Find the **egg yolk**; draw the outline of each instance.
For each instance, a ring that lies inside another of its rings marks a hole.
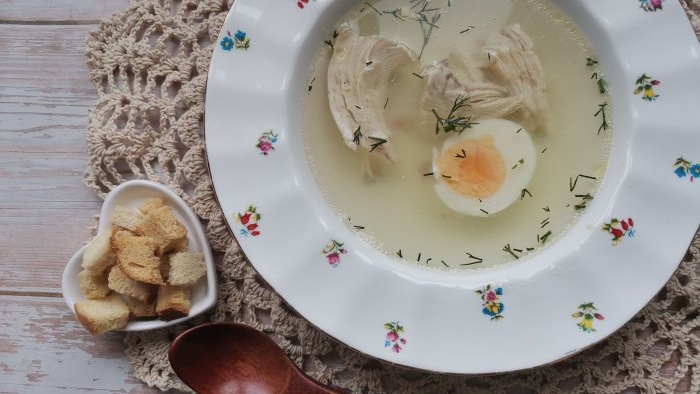
[[[506,176],[506,171],[503,157],[493,144],[493,137],[489,135],[483,135],[479,138],[474,140],[461,140],[442,152],[436,163],[443,180],[451,189],[462,195],[474,198],[486,198],[497,192],[503,184]]]

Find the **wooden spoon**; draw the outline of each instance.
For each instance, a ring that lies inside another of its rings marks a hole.
[[[273,340],[263,333],[245,325],[233,323],[211,323],[192,328],[179,335],[170,346],[168,354],[171,366],[180,379],[191,388],[201,394],[247,393],[266,394],[296,393],[313,394],[342,393],[313,380],[306,375],[289,360],[282,350]]]

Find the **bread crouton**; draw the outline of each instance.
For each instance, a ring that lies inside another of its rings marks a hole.
[[[161,208],[159,207],[167,206],[165,199],[160,197],[154,197],[146,200],[143,204],[139,206],[139,211],[144,214],[148,214],[151,211],[156,208]]]
[[[157,318],[155,307],[156,306],[155,301],[148,303],[143,302],[135,298],[127,296],[126,301],[129,311],[130,319],[137,320],[148,320]]]
[[[158,246],[157,254],[161,255],[172,250],[187,238],[187,229],[179,222],[169,206],[165,205],[151,209],[137,227],[134,232],[139,235],[146,236],[153,238]]]
[[[84,268],[82,271],[78,273],[77,278],[81,293],[88,299],[103,299],[111,292],[107,282],[107,276],[105,272],[101,272],[96,274]]]
[[[159,319],[167,321],[174,320],[188,315],[190,307],[190,289],[187,287],[163,285],[159,287],[156,305],[156,312]]]
[[[143,215],[133,211],[123,206],[117,205],[114,209],[111,216],[111,220],[113,225],[132,231],[134,231],[137,227],[143,218]]]
[[[110,241],[111,231],[106,231],[96,236],[85,248],[82,258],[81,266],[85,269],[90,271],[94,274],[98,274],[106,270],[113,263],[110,245]]]
[[[130,296],[142,302],[147,303],[152,302],[155,298],[157,289],[155,286],[140,282],[134,280],[123,272],[119,266],[115,265],[110,270],[108,277],[108,288],[121,294]]]
[[[206,273],[206,267],[203,253],[185,252],[180,252],[171,255],[170,262],[170,267],[168,275],[168,283],[172,285],[181,286],[189,286],[194,284]]]
[[[112,250],[114,251],[116,263],[123,273],[135,280],[146,283],[158,285],[164,284],[159,268],[160,264],[160,259],[155,254],[157,248],[157,244],[152,238],[145,236],[137,236],[127,231],[120,231],[112,236],[111,240]]]
[[[100,334],[109,331],[118,330],[123,328],[127,325],[129,317],[129,310],[125,301],[117,294],[113,294],[107,298],[99,300],[87,300],[81,301],[75,304],[75,310],[76,316],[83,326],[94,335]]]

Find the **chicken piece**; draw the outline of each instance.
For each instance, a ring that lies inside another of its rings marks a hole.
[[[391,73],[401,66],[415,62],[416,57],[412,50],[400,43],[378,36],[360,36],[346,23],[339,27],[328,69],[328,93],[331,112],[347,146],[354,150],[361,147],[370,152],[376,152],[393,162],[395,158],[389,140],[391,133],[384,118],[383,110],[388,94]]]
[[[468,59],[453,54],[447,59],[430,64],[423,72],[426,86],[421,102],[426,121],[435,124],[435,112],[441,117],[448,117],[456,101],[467,98],[467,105],[458,109],[454,116],[471,117],[472,121],[493,118],[504,118],[520,124],[536,133],[547,133],[549,114],[549,105],[547,100],[545,79],[539,59],[534,52],[532,40],[523,32],[517,23],[503,29],[500,33],[493,36]]]

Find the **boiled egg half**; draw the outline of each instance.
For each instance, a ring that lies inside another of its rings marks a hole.
[[[459,134],[445,140],[442,149],[434,149],[433,160],[433,174],[437,181],[435,188],[438,196],[449,208],[468,215],[485,217],[500,212],[522,198],[524,192],[534,173],[536,162],[536,149],[528,132],[521,126],[511,121],[500,119],[483,120]]]

